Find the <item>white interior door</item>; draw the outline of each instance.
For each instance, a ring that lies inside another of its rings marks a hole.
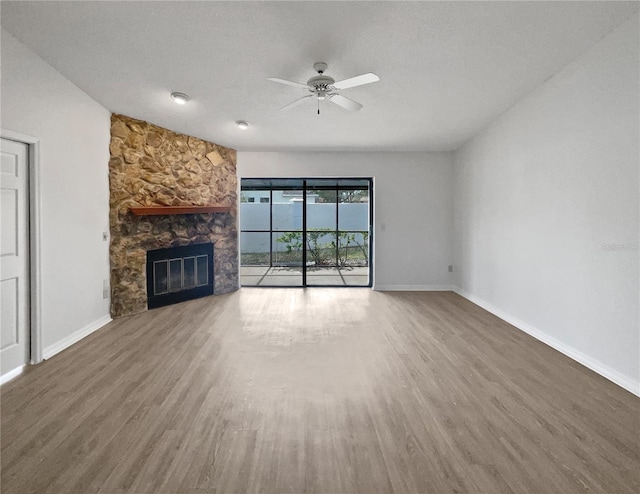
[[[2,139],[0,144],[1,164],[0,182],[1,198],[0,282],[1,299],[0,334],[0,376],[20,367],[29,361],[29,332],[30,327],[29,314],[29,262],[28,193],[29,189],[28,170],[28,144]]]

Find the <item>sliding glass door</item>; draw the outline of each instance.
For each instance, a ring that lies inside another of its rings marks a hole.
[[[241,185],[241,204],[240,213],[241,235],[241,285],[246,286],[371,286],[371,253],[372,179],[243,179]]]
[[[370,185],[368,180],[337,180],[316,179],[307,181],[307,196],[306,205],[307,286],[347,285],[352,286],[369,286]]]

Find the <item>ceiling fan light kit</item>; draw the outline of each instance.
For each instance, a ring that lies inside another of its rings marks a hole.
[[[328,100],[337,105],[350,111],[356,111],[362,108],[361,104],[340,94],[339,91],[379,81],[379,77],[372,73],[368,73],[364,74],[337,82],[331,77],[324,74],[328,66],[323,62],[314,63],[314,69],[317,73],[317,75],[309,79],[306,84],[286,80],[278,78],[268,78],[270,81],[286,85],[303,88],[311,93],[282,107],[278,110],[288,110],[300,104],[306,100],[315,98],[318,102],[318,114],[320,114],[320,101]]]

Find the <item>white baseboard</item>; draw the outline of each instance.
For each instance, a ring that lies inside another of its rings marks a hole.
[[[567,356],[616,384],[637,396],[640,396],[640,382],[636,381],[605,364],[571,347],[538,329],[508,314],[489,303],[470,293],[457,287],[453,287],[453,291],[470,301],[524,332]]]
[[[50,358],[102,327],[112,321],[110,315],[106,315],[98,320],[78,330],[65,338],[43,350],[43,357],[45,360]]]
[[[8,372],[1,376],[0,377],[0,385],[4,384],[9,381],[16,377],[22,373],[26,365],[22,365]]]
[[[450,285],[374,285],[373,290],[378,291],[451,291],[455,288]]]

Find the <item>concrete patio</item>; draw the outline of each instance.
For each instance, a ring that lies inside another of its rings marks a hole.
[[[241,266],[240,270],[241,286],[302,286],[302,270],[298,267]],[[328,267],[324,268],[310,267],[307,271],[307,285],[318,286],[368,286],[369,267]]]

